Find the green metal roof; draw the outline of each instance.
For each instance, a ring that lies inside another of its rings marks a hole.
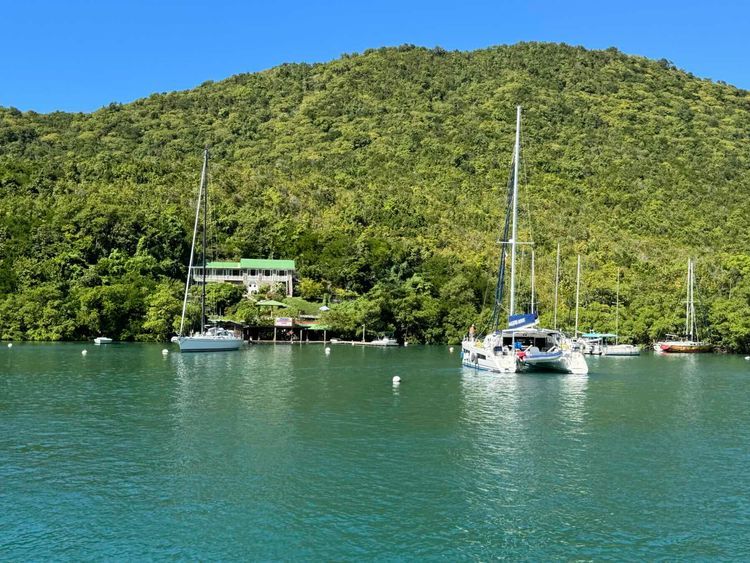
[[[256,259],[246,259],[242,258],[240,264],[242,268],[270,269],[293,270],[295,269],[295,261],[293,260]]]
[[[239,262],[220,261],[212,262],[208,262],[206,266],[208,268],[237,269],[264,269],[291,270],[295,269],[295,260],[252,259],[243,259]]]
[[[286,308],[289,306],[285,304],[274,300],[261,300],[256,303],[257,306],[271,306],[282,307]]]

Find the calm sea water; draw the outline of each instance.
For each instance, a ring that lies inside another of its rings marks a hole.
[[[381,350],[335,345],[327,358],[321,346],[257,346],[235,353],[161,355],[162,345],[20,344],[0,349],[0,558],[8,560],[51,559],[435,559],[727,559],[750,559],[750,362],[734,356],[593,358],[590,375],[494,375],[462,368],[446,346]],[[400,387],[391,385],[394,374],[403,378]]]

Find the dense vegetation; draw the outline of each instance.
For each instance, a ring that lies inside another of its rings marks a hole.
[[[563,271],[559,317],[564,327],[572,327],[576,254],[582,254],[584,263],[582,329],[614,330],[616,279],[621,271],[619,327],[622,336],[641,343],[682,329],[687,257],[696,257],[701,316],[713,342],[731,350],[749,350],[750,338],[750,92],[697,78],[661,61],[561,45],[528,43],[470,52],[451,52],[407,46],[369,51],[324,64],[294,64],[203,85],[191,91],[160,94],[126,105],[113,104],[91,114],[40,114],[0,108],[0,339],[83,339],[101,333],[120,339],[166,339],[179,312],[203,145],[212,147],[211,192],[216,249],[219,258],[260,257],[291,258],[297,260],[302,298],[331,302],[327,323],[352,336],[360,325],[422,342],[456,341],[470,323],[486,321],[491,304],[517,103],[524,107],[521,238],[535,242],[538,297],[544,323],[551,325],[556,246],[562,243]],[[228,308],[244,319],[255,315],[254,308],[230,298]],[[525,247],[521,293],[529,301],[529,247]]]

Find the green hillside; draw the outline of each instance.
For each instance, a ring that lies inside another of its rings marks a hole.
[[[211,199],[217,257],[233,261],[246,256],[296,259],[304,298],[330,297],[334,304],[328,322],[346,332],[363,324],[423,342],[457,341],[470,323],[487,319],[494,284],[517,104],[523,105],[522,239],[535,241],[537,286],[543,322],[551,325],[556,246],[561,242],[564,262],[560,318],[572,328],[576,254],[584,256],[582,329],[614,330],[616,273],[621,270],[620,334],[640,343],[681,329],[687,256],[696,257],[700,315],[714,342],[734,351],[750,349],[750,92],[694,77],[667,62],[555,44],[525,43],[470,52],[452,52],[408,46],[375,50],[316,65],[294,64],[205,84],[191,91],[160,94],[126,105],[113,104],[91,114],[40,114],[0,108],[0,339],[79,339],[102,333],[120,339],[165,339],[180,308],[203,146],[211,147]],[[523,275],[521,301],[528,301],[528,275]],[[528,246],[520,267],[529,271]],[[240,317],[253,314],[240,304]]]

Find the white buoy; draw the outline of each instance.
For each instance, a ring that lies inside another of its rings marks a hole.
[[[87,350],[85,349],[84,350],[83,349],[81,353],[83,356],[87,355]]]
[[[326,355],[330,355],[331,351],[331,348],[329,347],[325,347],[324,351]]]
[[[452,346],[450,347],[449,348],[449,352],[452,353],[453,353],[454,349]]]
[[[165,356],[169,354],[169,350],[167,349],[162,349],[162,356],[163,354]]]
[[[13,345],[12,343],[8,343],[7,347],[10,348],[14,347],[13,346]]]
[[[392,379],[392,381],[394,385],[398,385],[400,383],[401,379],[399,376],[394,376]]]

